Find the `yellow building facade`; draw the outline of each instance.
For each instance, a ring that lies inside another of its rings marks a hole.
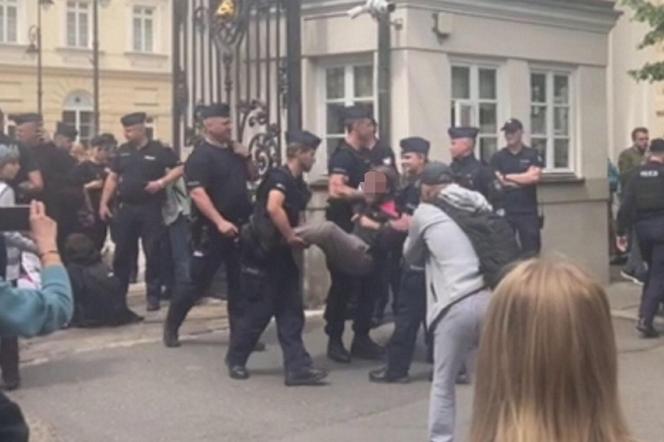
[[[42,67],[43,92],[42,109],[46,130],[53,131],[57,121],[64,121],[77,126],[83,143],[89,139],[94,129],[93,50],[93,4],[91,0],[0,0],[0,108],[6,114],[36,112],[38,108],[38,89],[37,48],[38,6],[41,1]],[[170,143],[172,135],[171,106],[172,95],[171,66],[171,0],[98,0],[100,81],[99,92],[100,132],[112,132],[122,141],[122,130],[119,120],[126,113],[140,111],[147,113],[154,138]],[[7,120],[5,130],[11,134],[11,122]]]

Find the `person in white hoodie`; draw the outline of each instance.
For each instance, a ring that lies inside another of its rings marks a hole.
[[[426,166],[421,177],[421,203],[414,213],[409,230],[409,235],[404,247],[404,257],[407,264],[425,263],[427,287],[427,325],[434,338],[434,367],[429,419],[429,437],[431,442],[450,442],[454,440],[455,420],[455,381],[469,354],[478,346],[483,318],[489,302],[490,292],[480,271],[480,262],[470,240],[458,225],[442,210],[433,204],[438,197],[455,202],[454,206],[477,210],[490,210],[491,207],[481,195],[453,184],[454,174],[446,164],[433,162]]]

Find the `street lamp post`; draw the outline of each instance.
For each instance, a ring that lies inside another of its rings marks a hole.
[[[99,28],[98,5],[98,0],[93,0],[93,82],[94,104],[94,122],[93,135],[98,135],[100,128],[100,106],[99,99],[100,94],[99,87]]]
[[[37,25],[34,25],[29,28],[29,36],[30,44],[25,53],[37,55],[37,98],[38,112],[41,116],[43,108],[43,79],[42,56],[42,7],[47,7],[53,4],[53,0],[37,0]]]

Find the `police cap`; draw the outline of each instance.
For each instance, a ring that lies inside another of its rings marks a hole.
[[[510,118],[512,119],[507,120],[501,129],[501,131],[503,131],[507,133],[513,133],[524,129],[523,125],[521,121],[515,118]]]
[[[364,119],[369,119],[373,121],[373,116],[371,110],[367,106],[357,105],[352,105],[354,106],[345,107],[342,113],[343,119],[346,124],[359,120]]]
[[[73,140],[77,137],[78,131],[72,126],[62,122],[58,122],[56,126],[56,135],[61,135]]]
[[[431,162],[426,165],[420,178],[421,183],[425,185],[436,185],[452,183],[455,179],[455,174],[449,166],[441,162]]]
[[[449,137],[454,140],[455,139],[467,138],[471,139],[475,139],[479,132],[479,128],[469,127],[453,127],[448,130]]]
[[[226,118],[230,118],[230,106],[225,103],[215,103],[208,106],[204,106],[200,108],[199,114],[201,119],[203,120],[216,117]]]
[[[27,123],[41,123],[43,120],[41,115],[37,113],[25,113],[21,114],[10,115],[10,119],[13,120],[17,125],[21,125]]]
[[[664,154],[664,139],[660,138],[659,138],[652,140],[650,147],[650,152],[653,153],[660,154]]]
[[[140,124],[145,124],[147,117],[146,113],[142,112],[136,112],[132,113],[126,115],[121,118],[121,123],[124,127],[128,127]]]
[[[300,145],[314,149],[317,149],[322,141],[321,138],[310,132],[305,130],[300,131],[292,131],[287,132],[286,137],[287,143],[290,144]]]
[[[430,142],[424,138],[418,137],[411,137],[400,140],[400,146],[403,153],[417,153],[422,155],[427,156],[430,148]]]

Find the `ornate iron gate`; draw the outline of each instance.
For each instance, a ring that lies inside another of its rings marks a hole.
[[[224,102],[230,104],[236,128],[235,138],[248,146],[258,163],[261,173],[280,161],[283,130],[299,128],[301,124],[300,57],[300,17],[299,0],[173,0],[173,136],[175,148],[179,151],[186,147],[192,146],[198,134],[197,106],[214,102]]]

